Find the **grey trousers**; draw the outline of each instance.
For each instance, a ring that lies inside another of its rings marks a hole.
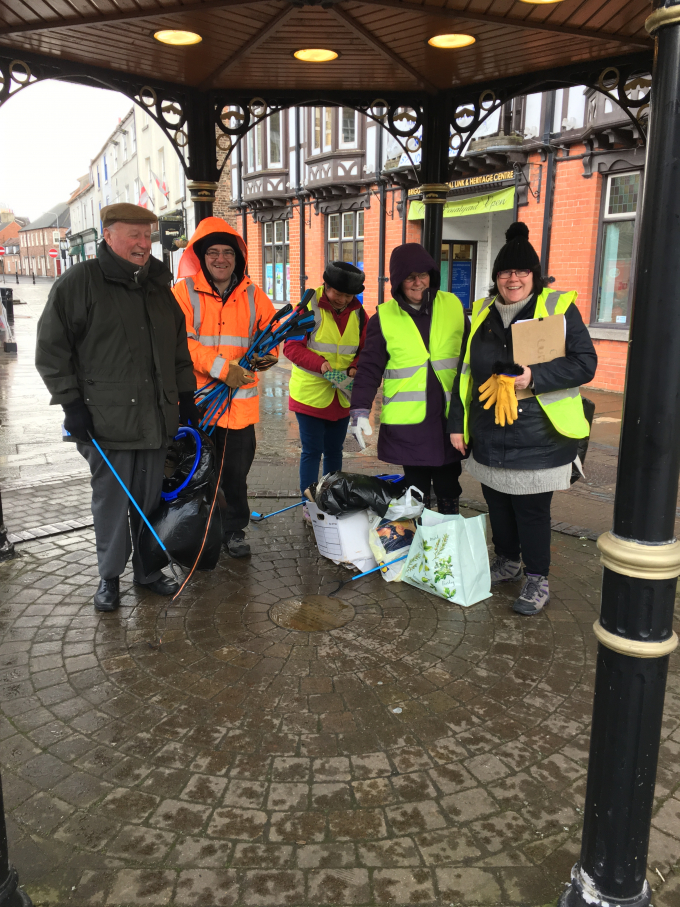
[[[134,547],[132,562],[135,581],[146,583],[153,582],[163,574],[159,571],[146,575],[136,548],[143,522],[113,474],[93,445],[77,443],[77,448],[89,464],[91,472],[92,502],[91,507],[94,524],[99,573],[101,578],[109,579],[117,577],[123,573]],[[160,502],[166,452],[166,447],[154,450],[105,450],[106,455],[146,516],[153,512]]]

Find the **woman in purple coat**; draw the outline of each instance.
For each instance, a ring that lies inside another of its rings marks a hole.
[[[469,331],[469,322],[457,297],[439,289],[440,275],[432,258],[420,244],[410,243],[394,248],[390,260],[390,276],[393,298],[382,305],[368,323],[365,344],[360,356],[352,393],[350,411],[352,430],[362,447],[366,447],[362,434],[372,434],[368,419],[375,396],[383,380],[383,406],[378,443],[378,458],[389,463],[402,464],[407,485],[414,485],[422,492],[428,508],[433,485],[440,513],[458,513],[462,454],[452,446],[446,427],[451,390],[458,366],[458,358]]]

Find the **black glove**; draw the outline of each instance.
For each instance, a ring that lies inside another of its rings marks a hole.
[[[67,404],[62,405],[65,414],[64,423],[65,429],[77,440],[85,443],[90,442],[90,433],[94,436],[94,426],[90,412],[87,406],[81,397]]]
[[[194,393],[190,391],[179,392],[179,420],[181,425],[189,425],[197,429],[200,421],[200,414],[194,399]]]

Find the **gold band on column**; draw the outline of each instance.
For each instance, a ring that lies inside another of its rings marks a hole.
[[[218,183],[213,181],[188,181],[187,186],[192,202],[214,202],[217,189],[218,189]]]
[[[610,531],[601,535],[596,542],[601,552],[601,564],[616,573],[631,577],[658,580],[680,577],[680,542],[676,540],[665,544],[648,545],[628,539],[621,538]]]
[[[678,645],[678,637],[675,632],[666,640],[656,642],[652,641],[633,640],[613,634],[605,629],[598,620],[594,623],[593,628],[595,635],[600,643],[613,651],[633,657],[642,658],[659,658],[670,654]]]
[[[680,5],[668,7],[662,7],[654,11],[645,21],[645,28],[648,33],[652,35],[661,28],[673,24],[680,23]]]
[[[446,204],[449,186],[445,184],[423,184],[418,188],[422,195],[422,202],[425,204],[439,204],[443,205]]]

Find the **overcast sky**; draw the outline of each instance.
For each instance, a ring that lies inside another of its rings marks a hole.
[[[36,219],[45,211],[68,198],[77,187],[77,178],[88,171],[90,162],[133,102],[124,95],[106,90],[47,80],[21,90],[0,108],[0,207],[8,206],[18,215]]]

